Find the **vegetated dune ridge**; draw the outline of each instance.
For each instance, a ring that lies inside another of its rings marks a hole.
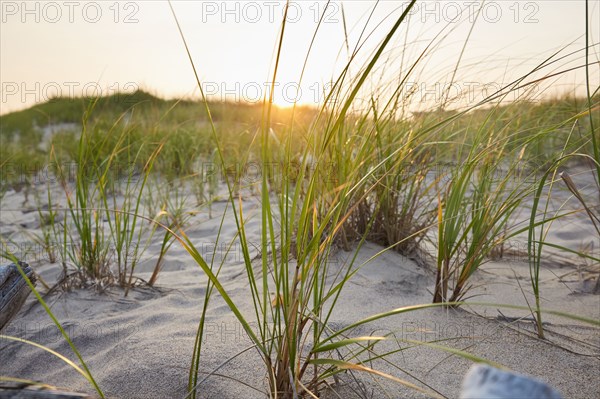
[[[207,279],[184,249],[177,242],[167,254],[156,288],[135,288],[125,298],[121,289],[110,288],[101,295],[91,290],[77,290],[51,296],[47,299],[53,311],[73,340],[105,394],[112,398],[185,398],[191,356]],[[371,364],[373,368],[438,391],[448,397],[457,397],[462,379],[470,365],[470,361],[431,348],[412,346],[401,339],[432,341],[464,350],[517,371],[538,377],[556,388],[567,398],[592,398],[600,392],[600,337],[597,329],[569,319],[548,315],[544,318],[548,343],[535,338],[531,321],[513,321],[513,317],[531,317],[526,311],[494,307],[469,306],[455,311],[439,308],[407,313],[369,323],[350,332],[348,336],[383,335],[394,332],[399,341],[389,340],[374,347],[380,353],[400,348],[407,348]],[[431,302],[434,280],[434,272],[391,250],[369,261],[383,248],[367,242],[360,250],[355,264],[362,267],[344,289],[329,325],[334,331],[367,316],[400,307]],[[268,385],[260,357],[226,303],[217,295],[212,295],[201,358],[201,371],[214,374],[200,384],[200,396],[208,398],[236,398],[263,397]],[[597,276],[597,266],[551,251],[542,264],[541,283],[542,307],[594,318],[600,318],[600,296],[588,293]],[[473,301],[523,305],[532,300],[527,256],[517,244],[501,259],[488,262],[471,278]],[[29,345],[3,340],[1,347],[0,375],[31,379],[71,389],[93,393],[92,387],[74,370],[53,356]],[[44,310],[31,295],[22,311],[2,333],[38,342],[74,360],[74,355]],[[228,242],[235,239],[237,229],[231,213],[226,216],[220,245],[213,246],[227,201],[217,200],[212,205],[211,218],[205,208],[194,212],[185,231],[204,256],[223,256]],[[354,372],[346,372],[330,384],[343,397],[398,397],[409,398],[423,396],[388,380]],[[18,242],[40,227],[36,212],[15,210],[24,200],[23,193],[8,191],[2,200],[1,230],[4,236]],[[597,257],[600,246],[586,215],[582,212],[557,221],[548,240],[570,248],[588,246]],[[251,321],[252,310],[242,256],[234,244],[219,275],[226,290]],[[260,202],[247,195],[243,202],[245,217],[259,213],[245,225],[249,242],[260,243]],[[51,264],[35,249],[23,256],[49,284],[61,273],[59,263]],[[160,247],[160,237],[155,237],[134,274],[145,281],[150,278]],[[341,267],[354,253],[341,251],[332,255],[332,265]],[[520,218],[525,219],[529,211],[525,206]],[[580,178],[586,180],[591,174],[580,173]],[[338,397],[332,393],[324,392],[325,397]],[[526,236],[517,242],[526,243]],[[251,255],[260,254],[256,248]]]

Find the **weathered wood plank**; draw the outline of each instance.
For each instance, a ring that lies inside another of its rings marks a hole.
[[[0,330],[16,315],[31,291],[25,280],[14,263],[6,265],[0,265]],[[30,266],[24,262],[18,262],[26,276],[27,275],[31,282],[35,284],[36,280],[34,273]]]

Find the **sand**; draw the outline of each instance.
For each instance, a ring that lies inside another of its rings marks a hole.
[[[207,278],[177,242],[167,254],[156,288],[135,288],[125,298],[121,289],[112,288],[101,294],[88,290],[76,290],[49,297],[48,302],[80,351],[105,394],[111,398],[185,398],[189,366]],[[351,335],[395,333],[398,338],[421,340],[445,339],[444,344],[461,349],[546,381],[568,398],[594,398],[600,394],[600,330],[569,319],[551,316],[545,318],[547,341],[536,339],[530,321],[508,322],[498,317],[527,317],[527,311],[473,306],[456,310],[432,309],[395,316],[358,327]],[[359,251],[356,262],[363,267],[344,289],[331,320],[331,327],[336,329],[373,314],[400,307],[431,302],[435,273],[410,259],[389,251],[369,261],[382,247],[367,242]],[[202,398],[240,398],[265,397],[266,380],[260,357],[247,336],[224,301],[215,294],[210,304],[200,369],[205,373],[221,368],[200,385],[199,392]],[[600,296],[588,292],[598,276],[597,265],[586,264],[577,258],[560,256],[556,253],[544,261],[541,279],[543,307],[600,319]],[[372,363],[374,368],[418,384],[417,378],[449,398],[458,397],[461,382],[471,363],[464,359],[426,347],[413,347],[388,356],[389,363],[380,360]],[[51,355],[25,344],[0,339],[0,375],[27,378],[78,391],[93,393],[91,386],[74,370]],[[505,259],[487,262],[473,277],[472,300],[523,305],[532,299],[528,265],[523,254],[507,252]],[[30,296],[25,306],[2,333],[35,341],[75,360],[74,355],[41,306]],[[413,391],[386,380],[359,373],[345,373],[332,383],[337,393],[323,392],[324,397],[423,397]],[[24,199],[22,192],[8,191],[3,199],[0,225],[3,236],[14,241],[27,240],[26,232],[40,231],[36,212],[27,211],[31,203],[20,206]],[[220,201],[213,204],[211,219],[206,209],[195,213],[186,232],[204,255],[210,255],[226,202]],[[226,260],[221,276],[225,289],[251,319],[249,295],[241,254],[235,251]],[[552,240],[573,247],[593,243],[596,256],[600,246],[584,215],[577,215],[554,230]],[[54,282],[61,269],[33,250],[24,257],[46,282]],[[160,243],[158,236],[134,274],[145,280],[150,278]],[[260,241],[260,219],[254,218],[246,227],[251,243]],[[233,239],[236,231],[233,218],[227,214],[223,230],[223,243]],[[335,267],[343,267],[354,252],[339,251],[331,256]],[[249,196],[244,202],[245,213],[258,212],[260,204]],[[377,348],[382,351],[409,347],[389,340]],[[222,247],[217,247],[217,256],[223,255]]]

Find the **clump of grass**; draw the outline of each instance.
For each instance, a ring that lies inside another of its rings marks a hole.
[[[134,167],[140,163],[143,146],[132,152],[130,130],[126,128],[117,133],[121,119],[117,120],[108,131],[88,126],[89,117],[95,107],[93,103],[84,116],[83,127],[77,150],[76,169],[74,175],[60,168],[66,163],[52,152],[53,160],[58,167],[58,179],[65,195],[67,213],[63,221],[62,232],[54,232],[63,245],[63,269],[66,286],[78,285],[87,286],[91,285],[102,289],[113,284],[118,284],[127,290],[132,286],[134,269],[147,246],[142,246],[142,237],[145,232],[140,216],[143,194],[154,163],[162,148],[160,142],[145,160],[140,171]],[[75,274],[68,270],[68,264],[75,265]],[[112,267],[116,262],[116,272]]]
[[[345,283],[352,273],[351,265],[339,274],[339,280],[329,283],[327,279],[329,265],[328,260],[334,240],[349,216],[356,197],[362,195],[367,179],[360,175],[359,168],[350,168],[368,147],[358,147],[358,156],[336,164],[338,173],[347,173],[346,183],[332,191],[332,183],[323,180],[329,172],[326,167],[332,158],[344,152],[334,150],[343,142],[345,116],[351,102],[356,95],[357,89],[336,114],[330,127],[324,134],[311,133],[308,142],[313,142],[315,147],[308,146],[303,150],[302,165],[297,176],[299,184],[292,184],[291,176],[283,171],[276,175],[267,169],[263,170],[260,193],[261,204],[261,234],[259,272],[256,272],[250,256],[250,244],[246,238],[243,204],[235,198],[236,183],[227,182],[230,201],[236,222],[254,309],[253,317],[259,330],[254,332],[249,322],[223,288],[219,280],[189,239],[183,241],[185,247],[208,276],[212,285],[218,291],[234,313],[259,351],[265,365],[270,395],[289,397],[320,390],[323,376],[318,359],[323,351],[316,348],[326,335],[326,325],[334,306],[326,307],[328,301],[335,303]],[[282,157],[274,156],[271,124],[272,98],[265,103],[259,139],[261,164],[266,166],[283,159],[287,166],[292,158],[292,137],[288,136],[279,148],[285,149]],[[206,106],[221,165],[227,167],[221,144],[210,115],[210,109]],[[379,55],[408,13],[403,13],[380,48]],[[316,164],[310,174],[306,173],[310,151],[315,155]],[[197,365],[202,341],[197,339],[193,365]],[[281,53],[285,25],[284,15],[279,42],[278,57]],[[192,377],[189,387],[194,397],[196,386]],[[376,62],[378,54],[364,73],[365,77]],[[272,186],[276,195],[275,205],[271,198]],[[276,64],[272,82],[278,74]],[[295,251],[290,249],[295,236]],[[292,252],[296,254],[296,260],[289,256]],[[310,336],[312,343],[305,340]],[[363,84],[359,79],[357,87]]]
[[[446,172],[448,177],[438,195],[437,271],[433,302],[459,302],[468,289],[468,280],[473,274],[512,233],[509,229],[511,221],[511,217],[531,190],[521,175],[522,171],[518,167],[523,151],[518,154],[512,163],[504,162],[512,157],[506,153],[507,138],[502,136],[487,136],[484,124],[479,130],[466,155],[457,154],[459,161],[451,166]]]
[[[383,166],[379,169],[375,176],[375,186],[371,209],[378,208],[373,227],[369,235],[370,240],[392,248],[404,255],[413,255],[420,247],[421,241],[425,238],[429,227],[435,220],[435,209],[429,205],[435,197],[436,178],[427,178],[435,171],[436,163],[427,147],[420,146],[418,140],[422,140],[417,129],[413,129],[405,124],[398,126],[391,126],[377,133],[376,142],[377,163],[384,162]]]

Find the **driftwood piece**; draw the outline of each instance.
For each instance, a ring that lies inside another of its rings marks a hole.
[[[500,370],[491,366],[478,364],[471,367],[464,379],[460,399],[507,399],[524,398],[547,399],[562,399],[561,395],[554,389],[542,381],[520,374],[512,372]]]
[[[30,293],[30,288],[14,263],[6,265],[0,265],[0,331],[10,321],[12,317],[16,315]],[[35,284],[36,279],[32,269],[26,262],[18,262],[22,269],[32,283]]]

